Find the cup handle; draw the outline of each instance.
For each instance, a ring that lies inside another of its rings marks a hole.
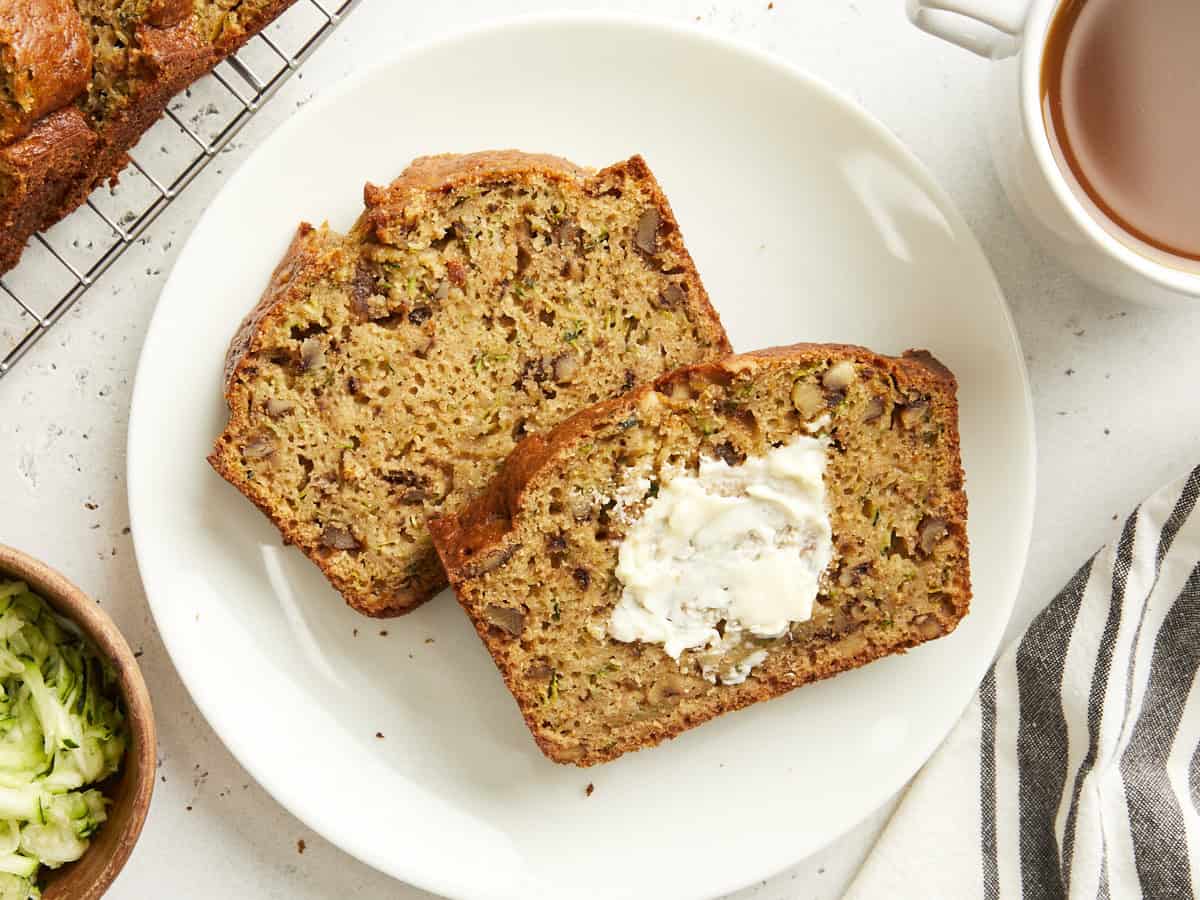
[[[907,15],[918,28],[986,58],[993,59],[1011,55],[1019,49],[1019,37],[1024,27],[1030,0],[907,0]]]

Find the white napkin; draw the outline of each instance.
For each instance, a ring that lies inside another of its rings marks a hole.
[[[1086,563],[1015,644],[998,657],[961,721],[917,777],[848,891],[848,900],[887,898],[1128,898],[1190,898],[1200,883],[1200,688],[1200,513],[1193,514],[1200,491],[1199,466],[1189,476],[1155,493],[1126,520],[1118,537]]]

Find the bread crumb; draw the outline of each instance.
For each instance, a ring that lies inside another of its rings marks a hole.
[[[380,630],[379,633],[380,636],[384,637],[388,636],[388,631],[386,630]]]
[[[381,732],[377,731],[375,735],[376,739],[384,739],[384,734]]]
[[[588,783],[585,790],[585,796],[589,797],[593,794],[594,790],[594,783]]]
[[[433,644],[436,640],[432,637],[427,637],[424,641],[425,644]]]
[[[297,850],[299,854],[303,854],[306,849],[306,842],[302,839],[297,839]]]

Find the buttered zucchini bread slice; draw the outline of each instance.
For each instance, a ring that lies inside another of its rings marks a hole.
[[[554,761],[588,766],[661,741],[719,715],[947,634],[968,611],[970,592],[965,496],[959,454],[955,379],[924,350],[889,358],[852,346],[802,344],[739,356],[670,373],[653,384],[583,411],[547,434],[529,437],[516,448],[499,477],[461,513],[432,521],[431,531],[456,593],[501,672],[541,750]]]
[[[256,504],[316,563],[355,609],[376,616],[405,613],[447,583],[425,525],[428,516],[454,512],[486,484],[521,437],[549,429],[572,412],[678,367],[727,355],[729,344],[686,250],[670,206],[639,156],[594,174],[557,158],[506,151],[419,159],[389,188],[367,187],[367,209],[350,236],[304,227],[229,350],[226,391],[231,416],[209,459],[214,468]]]

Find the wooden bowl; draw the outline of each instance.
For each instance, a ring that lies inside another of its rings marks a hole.
[[[103,895],[124,866],[140,834],[149,808],[156,775],[156,730],[148,690],[129,645],[108,615],[85,593],[53,569],[15,549],[0,544],[0,577],[22,580],[61,615],[77,624],[111,663],[122,692],[131,739],[118,774],[101,786],[112,801],[107,820],[96,833],[83,857],[56,870],[40,869],[44,900],[96,900]]]

